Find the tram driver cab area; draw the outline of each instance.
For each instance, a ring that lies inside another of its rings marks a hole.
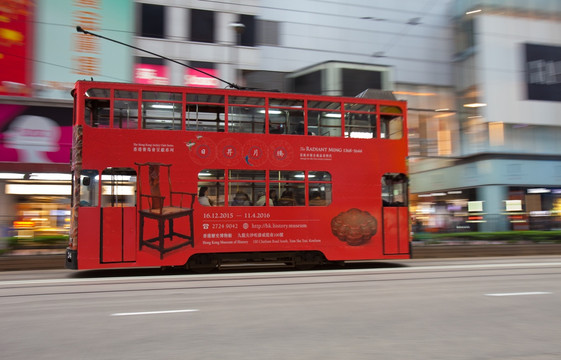
[[[382,176],[382,202],[384,207],[407,207],[408,205],[407,201],[408,197],[408,179],[406,175],[402,173],[388,173]]]

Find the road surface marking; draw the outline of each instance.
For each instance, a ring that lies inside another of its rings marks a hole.
[[[550,292],[518,292],[516,293],[501,293],[487,294],[484,295],[488,296],[493,296],[497,297],[506,296],[517,296],[536,295],[542,295],[553,294]]]
[[[198,309],[184,309],[182,310],[175,310],[157,311],[141,312],[121,313],[116,313],[110,315],[112,316],[129,316],[142,315],[163,314],[177,313],[194,312],[198,311]]]

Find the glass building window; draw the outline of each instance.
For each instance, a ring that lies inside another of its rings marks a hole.
[[[255,16],[251,15],[240,15],[240,23],[244,24],[245,28],[241,35],[240,40],[241,43],[237,45],[253,47],[256,46],[256,25]]]
[[[158,38],[164,38],[164,6],[151,4],[139,4],[140,18],[140,22],[138,31],[138,35],[143,37]]]
[[[215,23],[215,13],[212,11],[192,9],[190,13],[190,25],[191,23],[190,32],[191,36],[190,37],[191,40],[197,42],[213,43],[215,35],[214,27]]]

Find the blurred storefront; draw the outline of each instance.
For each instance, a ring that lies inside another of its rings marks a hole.
[[[70,214],[70,168],[69,164],[71,141],[72,108],[67,107],[33,106],[20,104],[0,104],[0,227],[3,236],[35,237],[39,236],[65,234]]]
[[[452,232],[504,230],[561,230],[561,187],[524,187],[512,186],[507,188],[506,198],[502,200],[503,206],[500,212],[490,213],[485,211],[486,206],[484,200],[478,200],[477,188],[450,190],[446,191],[415,194],[411,195],[411,206],[412,228],[414,232]]]
[[[89,1],[71,0],[3,0],[0,5],[2,17],[2,28],[0,32],[0,236],[38,237],[68,233],[67,229],[70,212],[70,158],[72,115],[72,99],[70,92],[76,80],[93,78],[106,81],[131,81],[133,74],[131,49],[75,32],[78,24],[91,31],[104,30],[105,35],[127,43],[132,43],[134,31],[134,0],[108,2],[96,0]]]

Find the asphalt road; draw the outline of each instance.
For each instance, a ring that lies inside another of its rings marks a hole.
[[[0,272],[0,346],[2,359],[367,359],[561,359],[561,256],[521,257],[414,260],[352,264],[344,269],[327,268],[313,271],[287,271],[275,270],[264,272],[228,270],[216,274],[198,275],[182,272],[162,273],[156,269],[72,272],[64,270]]]

